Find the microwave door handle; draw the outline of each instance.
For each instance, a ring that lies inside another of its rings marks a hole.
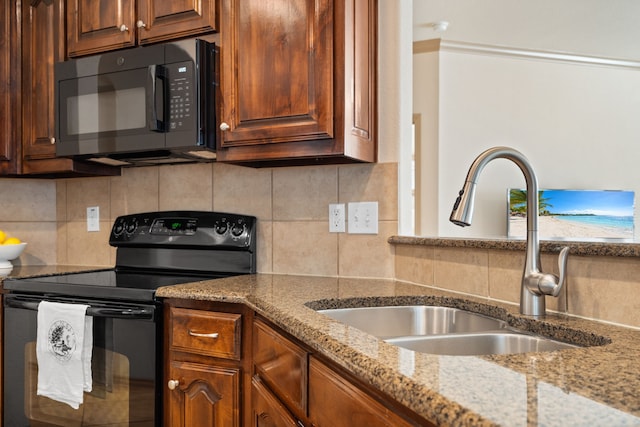
[[[167,68],[161,65],[149,65],[148,85],[147,108],[148,127],[150,131],[165,132],[168,130],[166,117],[167,119],[169,104],[168,95],[169,97]]]

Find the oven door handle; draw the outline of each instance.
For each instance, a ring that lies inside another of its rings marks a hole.
[[[94,317],[116,318],[133,319],[153,319],[154,315],[154,309],[152,308],[139,307],[133,308],[124,306],[120,307],[116,306],[112,307],[103,307],[89,306],[86,312],[87,315]],[[47,299],[40,299],[35,301],[23,299],[18,296],[5,295],[4,300],[7,307],[37,311],[40,302]]]

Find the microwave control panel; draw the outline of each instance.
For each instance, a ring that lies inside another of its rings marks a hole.
[[[189,129],[193,128],[194,118],[193,116],[194,112],[193,106],[195,101],[195,83],[193,65],[191,61],[168,64],[169,86],[169,132]]]

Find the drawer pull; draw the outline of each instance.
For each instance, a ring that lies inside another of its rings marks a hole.
[[[167,385],[170,390],[172,390],[176,389],[179,385],[179,380],[169,380]]]
[[[189,330],[189,335],[194,337],[209,338],[215,339],[218,338],[219,334],[217,333],[200,333]]]

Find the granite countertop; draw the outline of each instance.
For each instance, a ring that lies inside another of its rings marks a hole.
[[[609,426],[640,425],[640,365],[636,362],[640,349],[640,331],[562,315],[549,315],[542,321],[536,321],[519,315],[515,306],[392,280],[331,278],[257,274],[159,288],[158,297],[218,301],[245,304],[298,338],[306,344],[433,423],[445,425],[478,426],[498,425],[559,426]],[[317,313],[313,309],[370,305],[406,305],[418,303],[458,307],[500,318],[520,329],[527,329],[558,339],[592,346],[552,352],[483,356],[443,356],[420,353],[390,345],[372,336]]]

